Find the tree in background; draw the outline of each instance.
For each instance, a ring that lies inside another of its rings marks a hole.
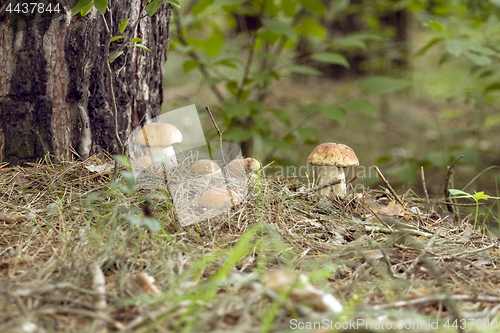
[[[79,1],[79,14],[70,16],[71,8],[60,7],[63,14],[37,26],[24,25],[20,29],[11,15],[18,17],[22,14],[3,11],[0,15],[0,100],[0,160],[16,164],[36,160],[48,153],[64,159],[72,158],[74,150],[83,158],[104,149],[112,151],[117,148],[109,83],[108,60],[105,54],[106,47],[111,38],[122,33],[144,40],[151,52],[147,52],[138,47],[123,48],[124,54],[111,63],[114,83],[113,87],[117,109],[117,130],[123,141],[131,130],[143,120],[157,116],[160,112],[163,92],[162,85],[163,72],[169,45],[171,5],[158,3],[158,10],[153,17],[143,17],[148,0],[115,1]],[[122,48],[122,43],[130,43],[130,39],[122,38],[110,42],[109,55]],[[124,31],[120,31],[125,19],[131,20]]]

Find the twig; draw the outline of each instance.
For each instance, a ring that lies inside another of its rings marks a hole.
[[[228,193],[230,197],[233,208],[235,207],[235,204],[231,189],[230,188],[228,178],[229,180],[229,175],[226,167],[226,163],[224,155],[222,140],[222,133],[219,128],[215,121],[215,120],[208,106],[207,105],[206,109],[212,121],[217,132],[219,137],[220,149],[222,160],[222,165],[221,167],[224,179]]]
[[[472,207],[481,206],[485,204],[486,203],[457,203],[442,201],[440,204],[456,206],[460,206],[465,207],[474,206]]]
[[[425,179],[424,170],[423,166],[421,166],[421,174],[422,184],[426,199],[427,205],[430,206],[430,201],[426,185]]]
[[[302,196],[310,192],[314,192],[330,186],[333,186],[338,184],[342,182],[340,181],[342,180],[338,179],[337,180],[324,184],[319,185],[306,190],[303,192],[299,192],[291,194],[290,197]]]
[[[403,206],[405,205],[403,203],[392,187],[389,183],[385,178],[377,166],[375,166],[373,167],[384,184],[385,186],[395,198],[397,202]]]
[[[390,226],[377,215],[369,206],[366,206],[379,222],[383,224],[385,227],[389,229],[392,234],[393,230],[391,226]]]
[[[99,310],[104,310],[107,306],[106,302],[105,293],[105,279],[101,269],[99,265],[96,261],[92,261],[89,266],[89,270],[92,276],[92,288],[98,293],[97,298],[98,300],[95,306]]]
[[[394,275],[398,278],[402,279],[407,277],[409,273],[411,273],[419,262],[426,254],[433,245],[440,233],[440,230],[437,230],[432,237],[421,251],[418,256],[414,259],[410,265],[405,271],[405,272],[400,275]]]
[[[454,166],[457,161],[463,157],[463,155],[458,156],[447,169],[447,172],[444,179],[444,188],[445,202],[447,202],[447,208],[449,212],[454,213],[455,213],[452,205],[450,205],[451,201],[449,197],[450,197],[449,186],[450,179],[453,172]]]
[[[237,102],[241,102],[241,98],[249,73],[250,69],[253,59],[255,48],[256,39],[256,35],[254,32],[252,35],[252,39],[250,44],[250,48],[246,64],[240,85],[238,88],[237,93]]]
[[[440,295],[424,297],[401,301],[391,303],[387,304],[382,304],[370,306],[365,306],[362,310],[372,310],[372,311],[389,309],[390,308],[398,308],[406,306],[410,306],[418,304],[426,303],[443,301],[447,299],[454,301],[480,302],[491,303],[500,303],[500,297],[490,296],[467,295],[459,294],[454,294],[452,295]]]
[[[22,297],[26,297],[38,293],[42,294],[53,290],[62,289],[66,288],[93,295],[99,294],[92,290],[89,290],[77,287],[69,283],[64,282],[62,283],[45,285],[37,288],[27,289],[20,290],[12,292],[6,294],[13,297],[19,296]]]

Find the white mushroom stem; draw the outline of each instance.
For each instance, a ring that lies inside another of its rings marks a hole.
[[[153,146],[151,147],[147,147],[146,150],[147,154],[151,153],[151,158],[152,158],[154,162],[159,162],[163,164],[168,167],[178,166],[176,159],[175,152],[173,146],[167,147],[163,147]]]
[[[318,191],[319,195],[326,197],[334,197],[339,196],[343,197],[346,193],[346,186],[344,169],[343,167],[329,166],[319,166],[319,172],[318,185],[327,184],[339,179],[342,183],[332,186],[328,186],[323,188]]]

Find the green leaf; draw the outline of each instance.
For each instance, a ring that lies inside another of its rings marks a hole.
[[[144,41],[140,38],[132,38],[132,43],[145,42],[147,41]]]
[[[139,47],[140,48],[148,51],[151,52],[151,50],[144,45],[140,44],[134,44],[131,46],[135,47]]]
[[[201,84],[204,85],[215,85],[221,81],[221,79],[211,77],[209,78],[204,77],[202,80]]]
[[[94,9],[94,5],[92,1],[91,3],[90,3],[85,7],[81,10],[81,16],[83,17],[85,16]]]
[[[311,127],[301,127],[296,129],[297,133],[306,140],[309,141],[315,141],[317,138],[317,130]]]
[[[108,3],[108,0],[94,0],[94,5],[101,14],[104,15],[106,12],[107,7]]]
[[[200,66],[200,64],[197,60],[191,59],[192,60],[188,60],[183,63],[183,67],[184,73],[188,73],[191,70],[199,66]]]
[[[464,198],[468,198],[473,199],[473,195],[470,194],[461,190],[453,189],[449,189],[448,191],[452,196],[451,198],[457,199]]]
[[[251,112],[251,108],[248,105],[244,104],[237,103],[231,102],[227,102],[222,108],[223,111],[228,118],[233,119],[231,118],[245,117],[250,116]]]
[[[258,39],[269,43],[272,45],[274,44],[280,39],[281,35],[278,34],[270,31],[259,31],[258,35]]]
[[[149,3],[146,7],[146,11],[149,16],[153,16],[156,13],[163,3],[163,0],[153,0],[153,1]]]
[[[396,79],[388,77],[378,76],[373,76],[361,80],[358,85],[359,89],[364,92],[378,94],[389,93],[402,90],[412,85],[409,81],[400,79]]]
[[[227,59],[222,59],[217,61],[213,63],[214,66],[219,65],[232,68],[236,68],[236,66],[235,62],[239,60],[236,58],[225,58]]]
[[[154,232],[159,232],[161,229],[159,222],[154,218],[150,217],[146,217],[132,216],[130,215],[125,217],[126,220],[133,225],[134,225],[147,228],[149,231]]]
[[[226,85],[226,87],[231,94],[235,96],[237,95],[238,91],[238,83],[235,81],[229,81]]]
[[[257,100],[252,100],[248,102],[248,104],[252,110],[262,113],[268,111],[268,110],[265,104]]]
[[[90,6],[88,5],[92,3],[92,0],[78,0],[74,7],[72,8],[71,13],[72,16],[75,15],[83,10],[84,8]]]
[[[115,36],[111,38],[111,42],[124,38],[126,38],[126,36]]]
[[[323,16],[325,13],[325,6],[321,2],[314,0],[298,0],[299,3],[307,10],[320,15]]]
[[[215,30],[212,34],[208,39],[198,40],[191,40],[191,44],[203,49],[209,55],[214,56],[218,54],[224,45],[225,41],[225,35],[221,31]]]
[[[343,105],[345,108],[358,112],[362,114],[371,114],[369,115],[375,114],[375,110],[373,106],[369,101],[361,99],[357,100],[355,100],[344,102]]]
[[[345,110],[340,107],[336,105],[331,105],[323,107],[319,109],[321,114],[326,117],[337,122],[342,124],[345,123],[347,116]]]
[[[268,137],[271,132],[271,127],[269,121],[265,118],[257,114],[255,114],[251,116],[259,132]]]
[[[346,58],[342,55],[338,53],[319,53],[312,56],[311,57],[312,59],[323,62],[328,63],[341,65],[347,68],[349,68],[350,67],[348,62]]]
[[[444,30],[442,25],[437,22],[434,20],[432,21],[427,24],[428,26],[436,31],[441,32]]]
[[[296,12],[296,1],[294,0],[282,0],[281,3],[281,8],[285,15],[289,17],[294,17]]]
[[[488,195],[484,194],[484,191],[480,191],[482,192],[476,192],[473,196],[473,197],[476,201],[483,200],[487,200],[491,197]]]
[[[466,51],[465,54],[466,57],[472,62],[476,65],[481,66],[488,66],[492,64],[492,62],[491,58],[486,56],[480,55]]]
[[[449,163],[449,158],[440,151],[432,151],[427,153],[426,158],[432,166],[438,166],[436,167],[446,168]]]
[[[262,22],[264,27],[268,30],[277,34],[287,36],[290,40],[294,41],[296,37],[296,33],[292,26],[290,25],[274,19],[263,19]]]
[[[304,36],[312,37],[316,37],[320,40],[324,39],[328,34],[327,29],[322,25],[312,18],[310,17],[305,17],[299,21],[295,28],[296,32]]]
[[[445,43],[445,48],[447,52],[455,56],[456,57],[460,56],[463,52],[464,46],[463,48],[463,44],[460,41],[456,40],[446,40]]]
[[[180,1],[176,0],[162,0],[166,3],[172,4],[174,6],[178,8],[182,7],[180,5]]]
[[[293,153],[294,151],[293,146],[290,144],[284,141],[270,138],[266,137],[262,138],[263,147],[267,149],[271,149],[275,148],[282,151],[289,153]]]
[[[415,53],[412,55],[417,56],[423,55],[426,52],[432,47],[437,44],[443,41],[445,39],[441,37],[436,37],[434,38],[433,38],[422,47]]]
[[[109,57],[109,61],[112,63],[115,60],[121,55],[125,52],[123,51],[118,51],[114,53]]]
[[[219,7],[226,6],[239,5],[247,1],[248,0],[215,0],[213,4],[213,6]]]
[[[284,124],[288,126],[292,125],[291,124],[291,121],[287,114],[281,110],[272,110],[273,113],[275,117],[281,121]]]
[[[286,68],[290,71],[290,72],[307,75],[315,75],[319,76],[323,75],[323,73],[315,68],[308,66],[298,65],[294,65]]]
[[[475,43],[468,45],[467,50],[469,51],[480,54],[480,55],[491,56],[497,55],[497,52],[496,52],[489,48]]]
[[[500,82],[496,82],[496,83],[491,84],[487,86],[484,90],[484,93],[486,93],[497,90],[500,90]]]
[[[127,26],[130,20],[130,19],[127,18],[122,20],[119,26],[119,29],[120,33],[123,33]]]
[[[197,15],[204,11],[206,8],[212,4],[214,0],[201,0],[203,1],[199,1],[192,7],[191,14],[193,15]]]

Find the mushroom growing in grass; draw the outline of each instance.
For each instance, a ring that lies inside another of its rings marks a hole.
[[[150,153],[154,162],[161,162],[167,166],[175,166],[177,163],[174,149],[171,145],[182,142],[182,135],[178,129],[173,125],[165,123],[150,123],[143,126],[136,135],[135,142],[139,144],[147,147],[147,153]]]
[[[239,202],[239,195],[235,192],[226,188],[214,188],[216,189],[211,189],[203,193],[199,200],[199,205],[204,208],[211,209],[217,209],[226,208],[232,206],[231,195],[235,204]]]
[[[311,153],[308,158],[308,164],[320,166],[319,171],[318,185],[328,184],[337,180],[341,181],[338,185],[324,187],[318,191],[320,196],[333,198],[339,196],[344,197],[346,193],[346,186],[344,169],[347,167],[358,166],[359,162],[357,157],[352,149],[346,145],[338,143],[324,143],[317,146]]]
[[[217,164],[210,160],[206,159],[201,159],[196,162],[191,166],[190,171],[192,173],[198,175],[213,175],[221,172],[220,168]]]
[[[260,162],[253,158],[248,157],[243,159],[236,159],[227,164],[227,168],[229,176],[237,178],[244,178],[248,175],[256,171],[261,168]]]

